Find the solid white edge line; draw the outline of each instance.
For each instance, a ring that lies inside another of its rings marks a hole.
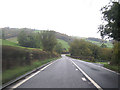
[[[95,87],[99,90],[103,90],[98,84],[87,75],[84,71],[71,60],[70,60],[82,73],[88,78]]]
[[[49,66],[56,62],[57,60],[53,62],[44,67],[38,71],[27,78],[18,83],[12,87],[10,88],[14,89],[21,85],[28,80],[42,71]]]
[[[113,73],[120,75],[120,73],[114,71],[109,69],[102,66],[97,65],[94,63],[86,62],[88,63],[86,64],[91,64],[101,68]],[[85,61],[81,60],[79,61],[85,63],[86,63]]]

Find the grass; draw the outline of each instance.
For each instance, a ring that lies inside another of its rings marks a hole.
[[[116,65],[114,65],[104,64],[104,67],[117,72],[120,73],[120,66]]]
[[[38,33],[39,32],[40,34],[42,30],[36,30],[33,32]]]
[[[27,66],[29,65],[22,67],[24,66],[20,67],[20,66],[15,68],[4,71],[2,74],[3,78],[2,76],[2,82],[3,84],[8,82],[9,81],[14,79],[32,70],[38,67],[40,67],[40,66],[49,62],[57,59],[58,58],[50,58],[52,59],[48,59],[41,61],[36,61],[32,63],[32,65]]]
[[[36,49],[43,50],[39,48],[32,48],[19,46],[17,43],[6,40],[4,40],[0,39],[0,43],[1,41],[2,43],[1,42],[0,45],[3,44],[1,45],[13,46],[26,49]]]
[[[16,43],[18,43],[17,38],[18,37],[11,37],[13,38],[9,38],[6,40]]]
[[[97,62],[95,63],[104,64],[104,67],[109,69],[120,73],[120,66],[116,65],[107,64],[109,63],[107,62]]]
[[[120,73],[120,66],[116,65],[107,64],[109,63],[107,62],[93,62],[89,60],[81,60],[84,61],[93,63],[97,63],[105,65],[103,67],[107,68],[116,72]],[[70,58],[70,55],[66,55],[69,56]]]
[[[65,41],[60,39],[57,39],[58,42],[62,44],[62,48],[66,48],[67,50],[67,52],[70,47],[68,43],[68,42]]]
[[[85,40],[91,42],[99,46],[101,46],[101,43],[96,41],[89,40]],[[106,44],[108,48],[113,48],[113,44],[109,42],[105,43],[105,46]]]
[[[1,38],[2,44],[2,45],[6,45],[13,46],[19,46],[19,45],[13,42],[11,42],[7,40],[2,40]]]

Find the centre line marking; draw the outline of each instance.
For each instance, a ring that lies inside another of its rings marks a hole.
[[[86,80],[83,76],[82,79],[83,81],[87,81]]]
[[[70,61],[83,73],[86,77],[86,79],[87,77],[89,81],[90,80],[93,85],[99,90],[103,90],[99,85],[86,74],[82,69],[71,60]]]

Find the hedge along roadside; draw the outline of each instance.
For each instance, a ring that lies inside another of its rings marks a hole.
[[[39,50],[40,49],[32,49],[32,50],[15,47],[9,46],[3,46],[2,51],[3,49],[3,54],[2,52],[3,58],[2,62],[3,76],[2,83],[5,83],[25,73],[29,71],[34,69],[35,68],[40,66],[57,58],[61,56],[55,53],[51,53]]]

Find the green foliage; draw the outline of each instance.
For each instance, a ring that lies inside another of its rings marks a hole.
[[[110,61],[111,59],[110,55],[111,57],[112,55],[112,49],[108,48],[102,48],[96,45],[86,41],[77,39],[76,40],[72,42],[70,46],[70,50],[71,56],[77,58],[85,60],[91,60],[92,61],[97,60],[106,61]]]
[[[35,60],[39,60],[37,59],[42,60],[43,60],[53,57],[58,57],[58,55],[54,53],[51,53],[39,50],[40,49],[26,49],[17,47],[9,46],[4,46],[3,44],[2,48],[3,52],[2,53],[2,60],[3,58],[2,63],[2,67],[3,71],[7,69],[13,68],[17,66],[20,66],[31,65],[31,61],[32,62]]]
[[[78,56],[82,58],[87,58],[91,56],[92,54],[92,53],[89,47],[87,46],[89,45],[88,42],[87,42],[83,40],[82,40],[77,39],[73,41],[70,45],[70,50],[71,56],[73,56],[78,57]]]
[[[53,31],[44,31],[42,32],[41,33],[41,40],[43,48],[43,50],[53,52],[53,50],[56,44],[57,44],[57,40],[55,34],[55,32]]]
[[[86,41],[88,41],[96,45],[101,46],[102,45],[101,42],[90,40],[87,39]],[[108,48],[112,48],[113,46],[114,45],[110,42],[108,41],[103,44],[106,45]]]
[[[68,51],[70,47],[68,43],[68,42],[65,41],[60,39],[57,39],[58,43],[61,43],[62,44],[62,48],[64,48]]]
[[[120,73],[120,66],[118,65],[105,64],[104,63],[104,67],[108,68],[109,69],[113,70]]]
[[[103,22],[107,22],[106,25],[102,24],[99,26],[99,31],[100,29],[101,35],[102,37],[107,36],[112,38],[117,41],[120,41],[120,34],[119,36],[120,32],[120,24],[119,26],[120,22],[120,6],[119,2],[113,2],[107,5],[101,9],[103,16],[103,18],[101,18],[105,21]]]
[[[113,51],[112,64],[120,64],[120,46],[119,48],[120,44],[119,45],[120,41],[120,34],[119,36],[120,32],[120,24],[119,26],[120,22],[120,3],[118,2],[112,2],[110,3],[101,9],[103,16],[103,18],[101,18],[105,21],[103,22],[107,22],[106,25],[102,24],[99,26],[99,31],[101,32],[101,36],[103,37],[107,36],[114,39],[116,42],[114,45]]]
[[[54,50],[58,53],[61,54],[63,50],[62,45],[61,43],[57,43],[57,45],[56,45]]]
[[[11,42],[7,40],[2,40],[1,38],[2,44],[2,45],[6,45],[13,46],[17,46],[19,45],[13,42]]]
[[[31,65],[27,65],[23,67],[19,66],[15,67],[16,68],[9,69],[3,72],[2,74],[3,78],[2,76],[2,82],[3,84],[13,79],[15,79],[15,78],[20,76],[36,68],[41,66],[42,65],[58,58],[52,58],[50,59],[46,59],[42,61],[40,60],[32,62],[32,64]]]
[[[36,43],[35,36],[33,33],[28,34],[27,35],[25,31],[24,31],[20,32],[20,34],[18,36],[18,42],[21,46],[35,48],[36,47]]]
[[[103,48],[107,48],[107,44],[106,46],[104,43],[100,46]]]
[[[99,60],[106,61],[111,61],[112,60],[113,52],[112,54],[112,49],[108,48],[102,48],[100,49],[99,58],[100,56]]]
[[[120,65],[120,42],[116,42],[118,41],[114,42],[113,55],[113,57],[112,64],[116,64]]]

